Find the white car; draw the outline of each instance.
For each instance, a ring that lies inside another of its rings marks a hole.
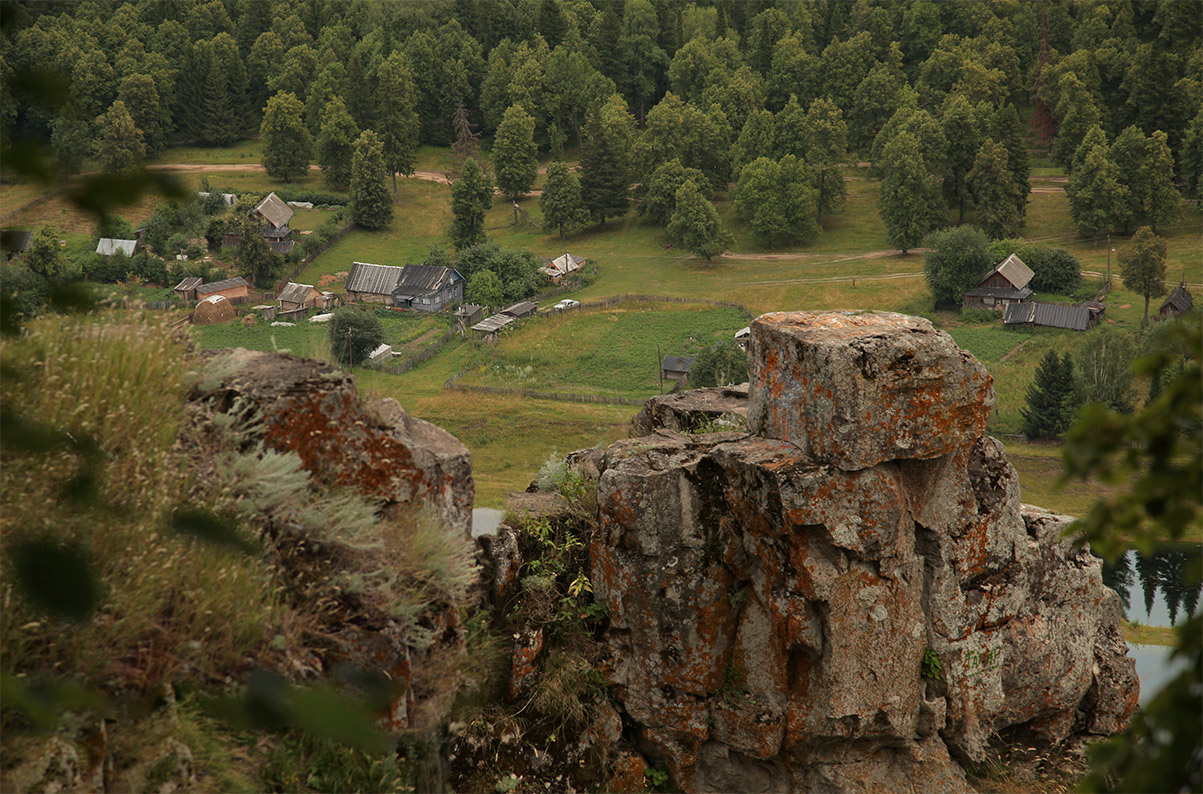
[[[579,301],[568,299],[563,299],[556,304],[553,308],[561,311],[567,309],[579,307],[581,305]]]

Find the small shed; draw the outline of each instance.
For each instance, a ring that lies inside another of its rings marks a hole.
[[[1182,281],[1171,293],[1161,305],[1158,312],[1159,316],[1164,318],[1180,316],[1193,309],[1193,298]]]
[[[247,297],[249,290],[249,284],[243,277],[233,277],[214,282],[199,285],[195,288],[197,296],[202,299],[214,295],[221,295],[229,299]]]
[[[256,205],[251,214],[263,219],[271,227],[278,229],[287,228],[289,222],[295,211],[285,202],[272,192]]]
[[[677,382],[683,384],[688,381],[689,375],[694,359],[693,357],[668,356],[663,359],[661,371],[663,377]]]
[[[31,241],[32,232],[19,230],[2,230],[0,233],[0,245],[6,253],[6,258],[11,259],[14,255],[22,253],[27,250]]]
[[[201,277],[186,277],[172,289],[181,300],[192,302],[198,299],[196,289],[202,284],[203,280]]]
[[[472,326],[471,329],[485,339],[490,341],[495,340],[498,332],[505,327],[514,322],[517,319],[507,314],[498,314],[489,317]]]
[[[237,315],[237,311],[232,303],[222,295],[215,295],[201,299],[195,309],[192,316],[192,323],[198,325],[204,325],[222,323],[234,319]]]
[[[137,240],[132,240],[109,238],[100,238],[95,253],[102,255],[111,256],[119,253],[127,257],[132,257],[137,244]]]
[[[314,307],[322,296],[321,292],[311,285],[288,282],[278,297],[280,312],[287,312]]]
[[[1106,307],[1103,303],[1091,300],[1082,303],[1081,306],[1089,311],[1091,315],[1091,325],[1093,326],[1099,323],[1105,313]]]
[[[536,302],[524,301],[512,305],[502,310],[500,313],[518,319],[523,318],[535,313],[537,306]]]
[[[746,351],[749,349],[751,337],[750,327],[745,327],[734,333],[734,341],[739,347]]]
[[[291,239],[292,231],[287,225],[278,228],[270,226],[264,227],[261,233],[272,251],[282,255],[286,255],[292,251],[295,245],[295,240]]]
[[[539,270],[555,282],[559,282],[562,278],[570,273],[579,269],[585,265],[587,260],[583,258],[579,258],[566,252],[562,255],[552,260],[546,265]]]
[[[315,301],[315,307],[322,310],[332,309],[336,306],[337,300],[335,293],[323,290]]]
[[[1004,309],[1004,325],[1030,325],[1059,328],[1078,331],[1084,331],[1098,323],[1096,318],[1086,306],[1073,306],[1061,304],[1050,304],[1034,302],[1010,304]]]
[[[274,320],[276,316],[276,306],[268,304],[263,304],[252,307],[252,311],[255,312],[261,316],[263,320],[268,321]]]
[[[478,305],[470,304],[462,304],[455,310],[454,315],[464,327],[468,327],[480,322],[483,318],[483,307]]]
[[[380,364],[390,362],[393,356],[393,349],[391,345],[383,343],[369,353],[369,363],[374,364]]]

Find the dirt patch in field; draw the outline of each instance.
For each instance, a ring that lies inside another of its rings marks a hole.
[[[327,286],[346,279],[349,275],[349,271],[338,271],[340,272],[325,274],[318,279],[316,286],[320,288]]]

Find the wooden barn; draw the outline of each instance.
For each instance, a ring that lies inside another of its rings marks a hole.
[[[284,313],[316,307],[322,296],[321,292],[311,285],[288,282],[278,297],[279,307],[280,312]]]
[[[211,296],[220,295],[228,299],[242,298],[247,296],[249,291],[249,284],[243,277],[233,277],[222,280],[196,286],[195,291],[198,299],[202,300]]]
[[[1080,331],[1084,331],[1097,325],[1099,315],[1086,305],[1075,306],[1059,304],[1049,304],[1028,301],[1023,303],[1014,303],[1006,306],[1004,313],[1004,325],[1026,325],[1052,327]]]
[[[1160,306],[1158,313],[1160,317],[1164,318],[1180,316],[1193,309],[1193,298],[1182,281]]]
[[[1033,291],[1027,287],[1034,276],[1033,271],[1016,255],[1012,254],[985,276],[975,289],[965,293],[963,297],[963,309],[984,308],[1002,311],[1009,305],[1030,300]]]

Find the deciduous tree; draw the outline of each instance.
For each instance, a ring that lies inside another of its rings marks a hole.
[[[469,158],[464,164],[460,176],[451,186],[453,220],[450,232],[451,239],[456,248],[462,249],[485,240],[484,223],[485,212],[492,206],[493,196],[493,184],[491,179],[481,168],[474,159]]]
[[[977,209],[978,225],[991,237],[997,239],[1013,236],[1017,234],[1021,220],[1018,209],[1020,202],[1017,186],[1009,169],[1007,151],[1001,144],[989,139],[983,143],[976,156],[973,168],[966,176],[966,183]]]
[[[582,200],[594,219],[600,221],[603,226],[607,217],[623,216],[628,208],[628,195],[629,179],[623,155],[610,135],[603,129],[600,112],[592,111],[587,122],[581,160],[581,182]]]
[[[747,223],[761,240],[770,245],[777,246],[808,241],[816,236],[819,230],[816,219],[817,191],[813,186],[813,177],[807,165],[792,155],[787,155],[779,161],[760,158],[745,166],[738,180],[734,202],[738,216]]]
[[[340,191],[346,191],[351,181],[352,161],[360,132],[354,120],[340,97],[333,97],[324,108],[320,134],[318,141],[318,162],[323,170],[325,179],[331,188]]]
[[[291,182],[307,173],[312,154],[312,140],[303,123],[303,105],[295,95],[281,91],[268,100],[260,130],[263,156],[262,163],[269,176]]]
[[[497,186],[505,198],[512,202],[529,192],[537,176],[537,148],[534,141],[535,119],[519,105],[511,105],[506,111],[495,135],[493,149],[493,164],[496,171]]]
[[[1074,224],[1080,236],[1088,237],[1113,230],[1120,226],[1127,210],[1130,194],[1105,146],[1095,145],[1083,150],[1080,166],[1071,173],[1066,188]]]
[[[686,181],[693,180],[696,185],[708,185],[705,177],[696,169],[684,167],[678,158],[673,158],[657,168],[648,181],[645,198],[638,206],[639,213],[650,219],[653,223],[663,226],[667,225],[675,212],[677,192]]]
[[[579,180],[563,161],[557,160],[548,165],[546,176],[546,180],[539,203],[544,219],[544,229],[548,231],[557,230],[562,240],[567,233],[572,233],[584,227],[590,218],[582,200]]]
[[[351,183],[351,216],[357,225],[368,230],[377,230],[385,228],[392,222],[394,215],[393,200],[389,193],[380,137],[372,130],[364,130],[356,141],[352,164]]]
[[[384,332],[379,319],[373,314],[354,307],[347,306],[336,310],[329,324],[329,335],[331,348],[338,361],[348,366],[354,366],[363,362],[384,340]]]
[[[1119,258],[1120,273],[1126,288],[1144,297],[1145,305],[1142,327],[1147,327],[1150,299],[1166,292],[1165,282],[1167,251],[1165,240],[1155,235],[1149,227],[1141,227],[1134,235],[1129,245],[1120,251]]]
[[[980,229],[965,225],[932,233],[927,239],[927,246],[931,249],[926,255],[924,265],[925,278],[937,306],[956,306],[962,302],[963,294],[977,285],[986,273],[990,271],[992,262],[987,239]]]
[[[724,230],[714,207],[702,194],[693,180],[686,180],[676,193],[674,211],[667,228],[670,237],[687,250],[705,258],[708,264],[712,264],[712,257],[721,253],[731,241],[730,235]]]
[[[932,229],[942,223],[946,214],[946,206],[940,192],[940,182],[922,156],[915,138],[908,131],[898,133],[884,150],[883,162],[887,164],[886,176],[882,182],[878,202],[878,210],[887,231],[888,239],[905,253],[920,243]]]
[[[471,303],[494,308],[499,308],[505,303],[505,294],[504,287],[499,277],[489,269],[478,271],[471,276],[467,285],[465,296]]]
[[[692,387],[711,387],[732,385],[747,382],[749,375],[748,354],[731,340],[724,340],[698,353],[690,370],[690,382]]]

